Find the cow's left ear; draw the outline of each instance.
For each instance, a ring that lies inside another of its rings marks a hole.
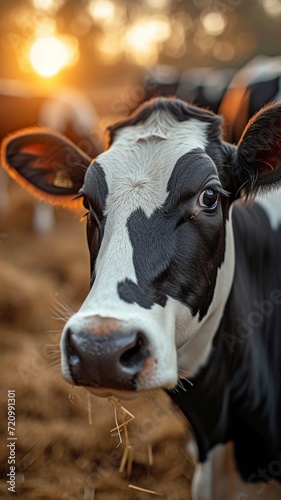
[[[281,183],[281,103],[275,103],[262,108],[248,123],[238,144],[237,151],[237,163],[236,167],[240,186],[248,195],[274,186],[278,187]]]
[[[1,154],[1,161],[2,165],[12,177],[35,196],[54,205],[59,205],[71,208],[80,208],[80,204],[81,200],[72,201],[74,197],[82,186],[87,168],[91,162],[91,158],[62,135],[43,128],[33,128],[19,131],[5,138],[2,143]]]

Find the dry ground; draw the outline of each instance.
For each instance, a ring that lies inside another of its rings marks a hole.
[[[7,389],[16,389],[16,466],[17,476],[16,497],[25,500],[39,499],[44,500],[120,500],[157,498],[151,494],[128,488],[129,483],[161,493],[163,498],[171,500],[188,500],[192,467],[186,452],[186,444],[188,437],[187,423],[172,406],[168,397],[162,392],[123,405],[136,417],[128,426],[129,440],[133,450],[131,475],[118,471],[125,446],[124,442],[118,447],[118,436],[111,436],[110,431],[115,425],[114,410],[109,401],[102,401],[88,395],[84,389],[72,389],[61,377],[59,365],[59,332],[64,322],[60,319],[68,315],[70,309],[75,310],[86,295],[88,287],[88,258],[84,224],[71,214],[56,209],[56,227],[52,234],[41,236],[35,235],[31,226],[33,204],[29,196],[16,186],[12,184],[10,210],[0,216],[0,363],[1,368],[0,391],[1,402],[0,409],[1,442],[0,457],[0,498],[11,498],[7,490],[8,455],[7,440]],[[152,465],[150,451],[151,447],[153,456]]]

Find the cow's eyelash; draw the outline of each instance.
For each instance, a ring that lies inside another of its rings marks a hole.
[[[83,203],[84,207],[88,210],[90,208],[89,205],[87,198],[85,194],[81,189],[73,198],[73,200],[81,199],[82,198]]]
[[[102,231],[102,227],[101,223],[98,218],[95,212],[89,210],[81,217],[81,221],[87,219],[89,224],[91,225],[94,223],[98,231],[101,238]],[[92,214],[92,218],[88,216],[91,214]],[[93,221],[94,218],[94,222]]]
[[[100,234],[101,234],[102,227],[102,223],[95,211],[91,208],[86,212],[82,218],[82,219],[87,218],[88,218],[90,224],[94,224],[97,228]]]
[[[207,187],[210,188],[211,188],[215,190],[216,192],[225,197],[228,197],[232,194],[228,191],[226,190],[221,186],[217,186],[219,185],[211,186],[211,185]]]
[[[72,199],[72,200],[76,200],[82,198],[82,197],[85,198],[85,194],[81,191],[79,191]]]

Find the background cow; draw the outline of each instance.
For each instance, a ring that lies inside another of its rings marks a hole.
[[[18,80],[2,79],[0,83],[0,105],[1,115],[6,118],[0,123],[0,142],[8,134],[20,128],[38,125],[48,127],[64,134],[90,155],[94,156],[100,152],[102,146],[93,138],[98,119],[92,102],[86,97],[84,93],[73,88],[64,86],[58,87],[54,90],[40,92],[35,86]],[[33,220],[35,230],[42,233],[47,232],[54,226],[54,213],[50,206],[42,202],[36,202]],[[8,180],[5,173],[1,168],[0,173],[0,213],[7,211],[10,203],[8,192]]]
[[[224,133],[225,139],[231,142],[237,143],[249,119],[266,104],[276,101],[280,101],[281,97],[281,56],[271,57],[257,56],[236,72],[229,84],[221,103],[218,112],[225,118],[225,126]]]
[[[281,57],[256,56],[237,71],[230,68],[225,69],[205,68],[196,68],[187,70],[181,73],[172,67],[164,66],[158,66],[148,71],[143,79],[144,101],[157,96],[175,96],[185,101],[210,110],[223,116],[225,120],[224,129],[224,137],[227,141],[237,144],[249,119],[265,105],[273,101],[279,101],[281,97]]]
[[[163,65],[159,65],[154,68],[149,69],[143,78],[142,84],[144,89],[143,100],[145,101],[155,97],[163,96],[168,97],[175,96],[189,103],[212,110],[213,112],[217,113],[225,93],[232,78],[235,72],[235,69],[219,69],[208,67],[199,67],[186,70],[181,73],[173,67]]]

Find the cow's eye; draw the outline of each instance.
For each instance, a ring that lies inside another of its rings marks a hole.
[[[217,207],[218,199],[218,193],[215,189],[211,188],[206,188],[200,195],[199,200],[199,204],[202,208],[213,209],[213,210]]]

